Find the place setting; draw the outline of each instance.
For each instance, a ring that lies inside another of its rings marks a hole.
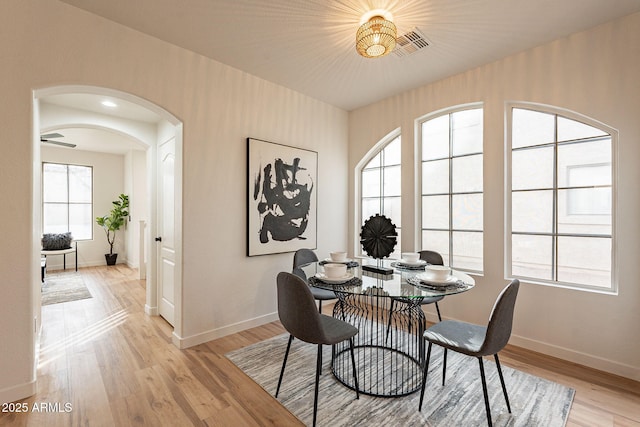
[[[420,254],[412,252],[402,253],[402,257],[400,260],[392,262],[391,265],[393,267],[402,270],[424,270],[427,263],[425,260],[420,259]]]
[[[424,265],[425,272],[417,274],[413,277],[407,279],[408,282],[417,287],[429,289],[429,290],[442,291],[454,289],[466,290],[471,288],[474,284],[466,283],[454,274],[450,267],[438,265]]]
[[[328,263],[334,263],[343,264],[347,266],[347,268],[351,268],[358,267],[359,263],[352,259],[347,258],[347,252],[341,251],[330,252],[330,257],[323,260],[318,263],[323,266]]]
[[[341,262],[334,262],[330,261],[322,264],[324,271],[317,273],[308,280],[313,281],[317,281],[328,284],[341,284],[339,285],[350,284],[353,280],[353,284],[360,284],[360,280],[350,270],[346,261],[346,253],[345,255],[345,261]]]

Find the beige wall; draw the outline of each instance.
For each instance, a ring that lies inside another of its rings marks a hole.
[[[144,220],[148,225],[149,217],[148,208],[150,204],[148,187],[147,152],[138,150],[132,150],[125,155],[125,190],[126,194],[130,195],[130,207],[129,211],[131,220],[128,225],[126,236],[126,252],[127,256],[126,263],[134,268],[139,268],[140,264],[140,234],[145,232],[148,236],[148,230],[141,229],[139,221]],[[150,248],[143,246],[143,254],[148,252]],[[142,263],[143,269],[146,258],[143,255]]]
[[[0,103],[0,142],[3,152],[0,162],[0,199],[5,200],[1,214],[3,236],[11,245],[0,245],[0,294],[0,401],[9,401],[34,393],[34,314],[30,309],[39,289],[39,272],[34,248],[39,242],[32,235],[31,207],[33,153],[32,102],[33,90],[59,85],[88,85],[105,87],[133,94],[166,109],[183,122],[183,238],[182,341],[187,346],[254,325],[276,319],[275,278],[278,271],[290,269],[292,253],[246,258],[246,137],[253,137],[317,151],[319,164],[318,209],[318,253],[322,256],[334,248],[346,246],[347,156],[348,114],[342,110],[197,55],[58,2],[30,0],[7,0],[0,7],[0,76],[2,99]]]
[[[619,287],[619,295],[613,296],[524,283],[521,289],[517,306],[512,343],[640,380],[640,309],[640,287],[637,282],[640,275],[640,193],[637,188],[640,181],[640,86],[637,81],[640,74],[640,14],[635,14],[585,32],[579,33],[351,112],[349,119],[349,139],[350,201],[354,194],[354,168],[371,146],[393,129],[402,127],[403,191],[403,251],[419,249],[419,238],[408,231],[416,221],[414,138],[415,119],[431,112],[464,103],[483,102],[485,111],[484,146],[484,251],[485,267],[484,276],[476,278],[477,288],[467,294],[448,298],[440,305],[444,316],[479,323],[485,323],[495,297],[506,282],[504,274],[504,166],[505,102],[524,101],[551,105],[574,111],[601,121],[619,131],[617,209],[615,217]],[[355,236],[353,202],[350,207],[350,236]]]

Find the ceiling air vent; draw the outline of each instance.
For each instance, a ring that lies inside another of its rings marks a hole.
[[[403,57],[414,53],[427,47],[430,43],[422,33],[416,28],[400,36],[396,40],[397,44],[393,52],[396,56]]]

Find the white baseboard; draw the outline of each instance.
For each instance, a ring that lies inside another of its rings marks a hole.
[[[637,381],[640,381],[640,366],[632,366],[596,356],[555,345],[532,339],[512,334],[508,344],[530,350],[598,370],[617,375]],[[428,321],[435,323],[438,322],[437,315],[434,308],[433,312],[424,310]],[[458,320],[450,318],[444,317],[442,319],[453,320]]]
[[[158,316],[159,314],[159,310],[157,306],[154,306],[152,307],[146,304],[145,304],[144,308],[145,314],[152,316]]]
[[[621,363],[585,353],[512,334],[510,339],[509,344],[527,349],[595,369],[634,380],[640,382],[640,367]],[[184,349],[248,329],[278,320],[277,312],[205,332],[188,337],[180,337],[174,333],[173,342],[179,349]],[[437,321],[436,312],[427,314],[427,318],[431,321]]]
[[[184,349],[213,340],[235,333],[266,324],[275,321],[279,319],[278,314],[274,312],[269,314],[244,321],[187,337],[180,337],[174,333],[173,340],[174,344],[179,348]]]
[[[103,258],[102,260],[83,262],[78,262],[78,268],[91,267],[106,266],[106,262]],[[63,263],[51,263],[47,262],[46,273],[51,272],[56,272],[63,271]],[[66,271],[75,271],[75,262],[67,262]],[[130,265],[125,261],[118,260],[117,264],[125,264]],[[136,268],[135,266],[131,268]]]
[[[510,339],[509,344],[527,349],[592,368],[631,379],[636,381],[640,381],[640,367],[628,365],[585,353],[546,343],[512,334]]]
[[[0,402],[4,403],[8,403],[17,401],[28,397],[36,394],[37,390],[37,385],[35,380],[30,382],[14,386],[1,390],[0,391]]]
[[[127,266],[133,269],[138,269],[139,267],[138,263],[134,263],[129,261],[130,260],[126,260],[125,262]]]

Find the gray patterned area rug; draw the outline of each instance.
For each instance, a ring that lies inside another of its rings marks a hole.
[[[81,275],[78,272],[51,273],[45,276],[45,281],[42,287],[42,306],[84,299],[93,298],[90,292],[87,288]]]
[[[384,398],[361,395],[359,400],[355,400],[355,392],[339,383],[330,372],[331,346],[324,346],[323,359],[323,373],[320,380],[318,411],[318,426],[407,426],[411,425],[436,426],[482,426],[487,425],[482,388],[477,359],[449,352],[447,363],[447,383],[442,387],[442,350],[438,346],[433,347],[429,372],[422,411],[418,413],[419,391],[408,396],[397,398]],[[494,426],[527,426],[561,427],[565,425],[575,391],[562,385],[506,367],[502,366],[513,414],[508,414],[495,364],[485,358],[485,369]],[[294,339],[290,352],[278,400],[303,423],[310,425],[312,421],[317,346]],[[284,334],[229,353],[225,356],[268,392],[274,396],[287,342],[288,335]]]

